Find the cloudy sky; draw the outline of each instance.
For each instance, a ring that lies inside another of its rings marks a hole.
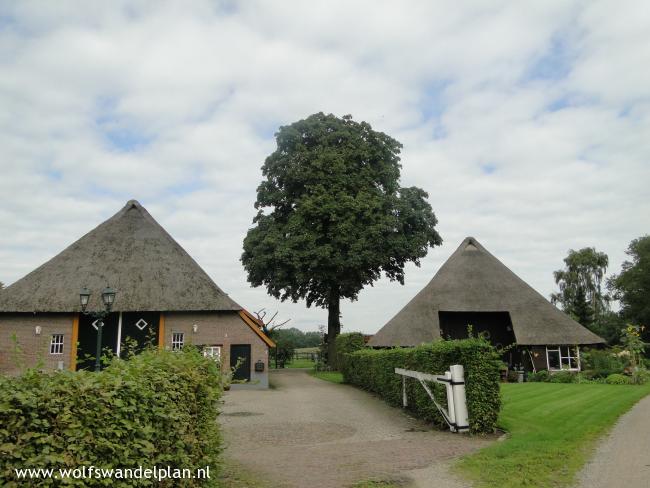
[[[645,1],[535,1],[520,2],[394,1],[90,2],[0,2],[0,279],[8,285],[48,259],[121,208],[128,199],[137,198],[231,296],[247,308],[277,310],[299,328],[309,330],[326,321],[326,311],[273,301],[260,289],[249,288],[240,260],[242,240],[254,215],[253,204],[264,158],[273,151],[276,128],[320,111],[362,119],[404,143],[402,184],[424,187],[437,216],[444,245],[431,251],[420,268],[409,266],[405,286],[384,280],[363,291],[358,301],[342,305],[344,329],[375,332],[422,288],[465,236],[472,235],[545,297],[554,290],[552,271],[561,267],[568,249],[593,246],[609,255],[612,273],[619,270],[629,241],[650,231],[650,12]]]

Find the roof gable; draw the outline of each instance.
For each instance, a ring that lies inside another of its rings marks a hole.
[[[0,312],[73,312],[79,310],[79,290],[86,285],[93,293],[89,306],[91,310],[100,308],[100,290],[109,285],[117,290],[114,311],[196,311],[241,310],[242,308],[217,286],[207,274],[137,201],[131,200],[116,214],[82,237],[56,256],[4,290],[0,295]]]
[[[370,346],[414,345],[440,339],[438,311],[509,311],[518,344],[588,344],[603,343],[603,339],[591,332],[559,310],[492,255],[474,237],[467,237],[426,286],[372,338]]]

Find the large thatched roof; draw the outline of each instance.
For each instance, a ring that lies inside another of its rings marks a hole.
[[[369,346],[412,346],[440,339],[439,312],[509,312],[517,343],[521,345],[566,344],[590,344],[603,343],[603,339],[591,332],[559,310],[512,272],[473,238],[467,237],[429,283],[370,340]]]
[[[131,200],[119,212],[71,245],[62,252],[0,293],[0,312],[79,312],[79,290],[86,285],[93,293],[88,309],[95,310],[100,309],[100,292],[107,284],[117,290],[114,311],[204,311],[241,310],[242,308],[225,294],[189,255],[153,218],[137,201]]]

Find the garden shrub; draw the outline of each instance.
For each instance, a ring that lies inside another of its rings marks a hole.
[[[352,332],[338,335],[336,338],[336,352],[338,357],[337,364],[340,371],[343,367],[343,362],[345,361],[346,355],[366,347],[363,334],[359,332]]]
[[[467,401],[471,433],[491,433],[495,428],[501,404],[499,385],[499,375],[500,361],[495,349],[485,340],[478,338],[462,340],[441,341],[412,348],[401,348],[377,350],[363,349],[347,355],[343,362],[342,373],[346,382],[377,394],[390,404],[397,406],[402,406],[402,378],[393,371],[397,367],[434,374],[443,374],[451,365],[458,364],[464,365]],[[445,426],[444,420],[427,394],[417,380],[407,377],[407,387],[408,407],[417,417],[434,423],[441,426]],[[446,393],[443,385],[433,384],[435,394],[442,404],[446,405]]]
[[[68,486],[215,486],[221,442],[216,418],[218,402],[221,392],[221,377],[216,363],[192,348],[178,353],[151,350],[126,360],[112,360],[106,369],[99,373],[83,371],[43,373],[30,369],[18,378],[0,378],[0,485],[7,487],[24,486],[25,481],[16,481],[14,468],[76,468],[84,466],[108,468],[168,467],[182,469],[210,468],[211,481],[203,479],[170,480],[161,483],[152,479],[66,479]],[[40,479],[37,486],[59,486],[60,480]]]
[[[547,382],[549,379],[549,372],[546,370],[539,370],[541,371],[534,372],[530,372],[527,374],[527,378],[526,378],[528,382]]]
[[[646,369],[641,369],[632,373],[631,379],[631,383],[636,384],[644,384],[650,381],[650,371]]]
[[[559,371],[549,375],[548,381],[552,383],[572,383],[576,382],[576,374],[568,371]]]
[[[622,385],[630,384],[630,378],[622,374],[615,373],[608,376],[607,376],[606,380],[605,380],[607,384]]]
[[[626,365],[626,360],[610,349],[590,349],[582,352],[581,356],[582,366],[584,370],[588,370],[593,378],[604,378],[615,373],[622,373]]]

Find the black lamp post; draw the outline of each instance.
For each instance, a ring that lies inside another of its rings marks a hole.
[[[101,357],[102,331],[104,324],[103,319],[110,314],[114,301],[115,301],[116,291],[108,286],[103,289],[101,294],[104,310],[95,312],[89,312],[86,310],[91,296],[91,291],[86,287],[82,288],[79,295],[80,299],[81,310],[83,314],[88,315],[94,318],[99,319],[97,323],[97,338],[95,364],[95,371],[100,371],[101,367],[100,359]]]

